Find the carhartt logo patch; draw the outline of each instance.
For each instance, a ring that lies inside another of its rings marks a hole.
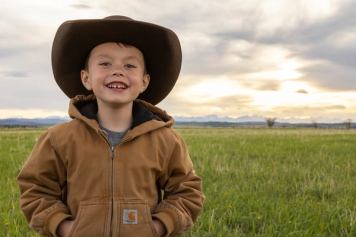
[[[124,209],[123,212],[123,224],[138,224],[138,213],[137,209]]]

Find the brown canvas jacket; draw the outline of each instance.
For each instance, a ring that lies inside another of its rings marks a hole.
[[[111,148],[105,133],[99,126],[95,119],[97,107],[94,96],[78,96],[71,100],[69,111],[72,121],[49,128],[38,140],[33,150],[18,176],[18,181],[21,193],[20,202],[21,208],[32,228],[45,236],[56,236],[56,230],[60,222],[67,218],[75,220],[70,236],[77,237],[96,237],[157,236],[152,224],[152,218],[157,218],[163,222],[167,231],[167,236],[173,236],[181,233],[192,225],[201,210],[204,197],[202,193],[201,180],[195,173],[185,145],[181,138],[171,128],[174,120],[163,111],[144,101],[135,101],[133,110],[134,120],[131,128],[116,147]]]

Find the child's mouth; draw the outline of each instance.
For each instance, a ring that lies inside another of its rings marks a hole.
[[[128,85],[122,82],[112,82],[106,85],[106,87],[108,87],[110,89],[127,89],[128,87]]]

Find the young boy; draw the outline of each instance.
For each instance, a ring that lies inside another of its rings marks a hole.
[[[172,129],[173,119],[165,112],[154,106],[166,97],[177,80],[181,65],[181,50],[178,38],[174,32],[158,25],[137,21],[121,16],[113,16],[102,19],[66,21],[60,26],[54,39],[52,51],[52,67],[57,84],[71,100],[69,110],[71,121],[49,128],[39,139],[18,177],[21,192],[20,205],[31,227],[44,236],[102,237],[159,236],[173,236],[181,233],[193,225],[201,209],[204,198],[200,179],[195,173],[184,142]]]

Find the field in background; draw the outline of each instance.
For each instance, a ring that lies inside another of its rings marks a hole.
[[[184,137],[189,147],[191,156],[197,172],[203,179],[206,198],[204,210],[194,228],[183,236],[212,236],[316,236],[356,236],[356,130],[299,129],[280,129],[178,128],[178,132]],[[20,237],[37,235],[30,231],[18,207],[18,189],[15,179],[22,164],[42,130],[30,129],[23,130],[15,129],[0,129],[0,236]]]

